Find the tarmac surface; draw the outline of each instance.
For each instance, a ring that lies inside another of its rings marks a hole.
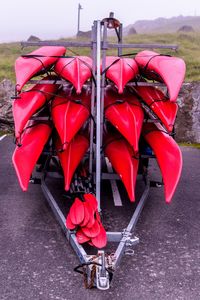
[[[164,299],[176,300],[196,300],[200,299],[200,154],[200,150],[182,146],[184,165],[181,180],[171,204],[167,205],[164,200],[163,189],[152,188],[146,205],[139,220],[135,233],[140,239],[140,243],[134,248],[135,252],[134,256],[124,256],[119,269],[115,273],[110,290],[104,292],[95,289],[89,290],[84,289],[82,278],[79,274],[73,272],[73,268],[79,263],[72,249],[68,244],[43,195],[39,185],[30,185],[27,193],[21,191],[11,162],[11,158],[14,147],[11,137],[7,137],[0,142],[0,251],[0,300],[45,300],[56,299],[60,300],[99,299],[120,299],[151,300]],[[116,210],[105,212],[105,222],[109,228],[109,222],[119,227],[127,220],[127,216],[130,212],[131,204],[126,201],[120,217],[114,220]],[[153,177],[157,174],[157,168],[153,163],[149,169]],[[111,202],[112,198],[105,200]]]

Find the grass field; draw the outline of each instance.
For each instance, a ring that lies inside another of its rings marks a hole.
[[[185,60],[187,66],[186,81],[195,81],[200,80],[200,33],[181,33],[179,34],[165,34],[159,35],[155,34],[147,35],[136,35],[125,37],[124,40],[125,43],[153,43],[174,44],[178,44],[180,49],[176,52],[172,51],[162,52],[181,57]],[[11,43],[9,44],[0,44],[0,81],[5,78],[11,79],[14,83],[15,79],[14,70],[14,63],[16,58],[21,54],[30,52],[32,49],[27,48],[22,51],[21,47],[19,43]],[[72,50],[81,55],[89,55],[89,50],[84,48],[82,49],[72,49]],[[124,53],[127,53],[139,51],[138,49],[129,50],[124,50]],[[108,51],[108,54],[114,54],[115,52]],[[69,56],[73,53],[68,52]]]
[[[200,150],[200,144],[198,143],[191,143],[181,142],[183,143],[179,143],[178,142],[179,146],[190,147],[195,148]]]

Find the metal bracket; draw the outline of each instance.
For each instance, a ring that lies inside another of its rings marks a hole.
[[[129,248],[125,250],[124,254],[126,255],[133,256],[134,254],[134,250]]]
[[[164,185],[163,182],[155,181],[150,181],[150,187],[153,187],[160,188]]]
[[[32,177],[31,177],[29,181],[29,183],[34,184],[41,184],[41,179],[40,178]]]
[[[133,237],[132,238],[132,234],[131,232],[126,230],[125,228],[124,231],[122,232],[123,240],[124,244],[125,242],[126,247],[130,247],[135,245],[139,243],[139,238],[135,236]]]
[[[139,243],[139,238],[135,236],[136,237],[130,238],[132,237],[127,237],[126,242],[126,246],[129,247],[134,246]]]

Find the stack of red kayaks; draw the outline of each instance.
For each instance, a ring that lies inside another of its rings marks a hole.
[[[81,132],[83,126],[87,127],[87,121],[90,115],[91,97],[91,87],[84,85],[86,81],[92,78],[92,60],[88,57],[63,57],[66,50],[64,47],[42,47],[35,51],[16,60],[15,68],[18,94],[13,104],[13,113],[15,125],[15,136],[17,145],[13,157],[13,161],[14,165],[20,185],[23,191],[27,190],[29,181],[33,170],[47,141],[51,136],[63,170],[65,182],[65,189],[69,191],[71,181],[75,171],[83,158],[89,147],[89,139],[88,134]],[[28,80],[32,78],[37,75],[37,84],[27,90],[22,90],[25,85],[29,83]],[[55,83],[63,77],[70,84],[67,88]],[[45,72],[49,75],[38,80],[40,73],[44,74]],[[35,118],[37,121],[30,120]],[[52,132],[53,126],[55,128]]]
[[[162,175],[165,187],[165,196],[167,204],[171,201],[180,177],[182,166],[182,157],[179,147],[171,136],[173,130],[178,108],[176,101],[185,75],[185,65],[182,59],[163,55],[150,51],[141,51],[133,58],[116,57],[112,56],[106,58],[105,69],[100,71],[105,75],[107,85],[104,89],[102,108],[104,112],[104,125],[103,148],[104,154],[110,161],[115,171],[121,179],[131,202],[135,201],[135,189],[141,151],[141,142],[146,143],[153,151],[157,159]],[[51,147],[58,158],[64,175],[64,189],[69,192],[74,178],[74,183],[76,179],[75,173],[79,165],[84,162],[89,145],[89,133],[88,126],[91,108],[91,85],[93,65],[92,59],[85,56],[65,57],[65,47],[43,47],[25,56],[18,58],[15,65],[17,82],[16,86],[18,94],[13,104],[13,111],[15,126],[16,148],[13,155],[13,162],[21,188],[26,191],[33,171],[47,142],[51,137]],[[66,225],[70,230],[76,229],[76,236],[79,243],[87,243],[98,248],[106,247],[106,233],[97,210],[97,200],[92,194],[86,194],[81,198],[76,198],[67,216]],[[167,94],[156,87],[144,85],[147,79],[164,83],[167,88]],[[36,75],[39,83],[26,90],[22,89]],[[132,82],[143,82],[143,86],[137,85],[133,87],[128,83]],[[151,124],[148,119],[155,119],[159,124]],[[40,79],[37,77],[46,72],[47,76]],[[60,84],[65,80],[65,85]]]
[[[178,146],[170,135],[173,130],[178,108],[176,101],[185,75],[185,64],[183,60],[179,58],[161,54],[151,51],[141,51],[136,55],[134,59],[118,57],[106,57],[105,69],[101,71],[106,77],[110,84],[105,88],[104,101],[104,108],[105,120],[117,129],[118,135],[112,131],[106,134],[104,141],[104,151],[114,168],[121,178],[131,201],[135,199],[134,194],[136,178],[138,167],[138,160],[140,150],[138,146],[142,129],[146,142],[150,145],[154,152],[158,161],[164,181],[166,202],[170,202],[180,177],[180,173],[182,166],[181,154]],[[144,118],[156,119],[161,124],[158,129],[156,125],[150,126],[155,130],[150,134],[145,134],[149,125],[143,126]],[[165,84],[167,88],[167,93],[154,86],[145,85],[146,79],[161,82]],[[174,176],[170,176],[170,171],[166,171],[171,163],[172,168],[170,170],[174,172]],[[132,81],[136,83],[135,88],[128,83]],[[137,84],[139,81],[144,85]]]

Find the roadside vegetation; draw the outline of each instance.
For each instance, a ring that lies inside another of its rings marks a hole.
[[[200,149],[200,144],[198,143],[190,143],[182,142],[177,144],[179,144],[179,146],[188,147],[190,147],[198,149]]]
[[[165,53],[181,57],[185,60],[187,66],[186,81],[196,81],[200,80],[200,32],[196,33],[186,33],[164,34],[155,34],[143,35],[139,34],[125,37],[124,40],[125,43],[151,43],[174,44],[179,44],[179,50],[176,52],[168,50],[167,51],[155,50],[164,53]],[[10,79],[14,82],[15,80],[14,69],[14,65],[15,59],[23,53],[28,53],[33,49],[29,48],[21,49],[20,43],[11,43],[7,44],[0,44],[0,81],[5,78]],[[75,48],[71,48],[72,52],[69,50],[65,53],[69,55],[73,55],[76,53],[82,55],[89,55],[90,53],[89,49],[82,48],[82,49]],[[139,49],[128,49],[123,51],[126,53],[134,53],[139,51]],[[109,51],[108,54],[116,54],[116,51]],[[110,39],[114,41],[114,38],[110,38]]]

